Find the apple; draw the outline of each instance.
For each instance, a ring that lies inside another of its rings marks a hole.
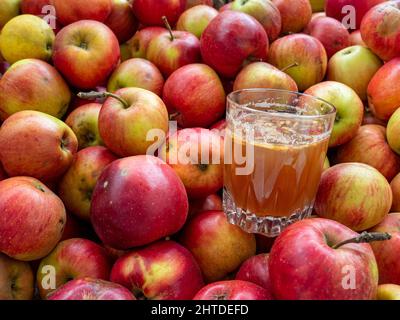
[[[299,91],[296,83],[290,76],[271,65],[267,63],[263,62],[253,62],[244,67],[239,73],[236,77],[233,87],[234,91],[238,90],[256,88],[260,88],[279,89],[293,91]]]
[[[374,7],[369,11],[367,13],[362,21],[360,30],[361,32],[362,38],[369,48],[377,54],[383,60],[388,61],[396,57],[400,56],[400,25],[398,22],[400,18],[400,1],[393,1],[375,0],[374,3],[382,3]]]
[[[213,0],[187,0],[186,3],[186,9],[192,8],[192,7],[200,5],[207,5],[212,7],[213,5]]]
[[[245,63],[254,60],[266,60],[269,46],[268,36],[262,25],[254,18],[244,13],[230,10],[222,12],[212,20],[204,31],[201,40],[201,52],[203,61],[211,67],[222,76],[229,78],[235,77]]]
[[[383,63],[371,50],[363,46],[357,45],[355,46],[351,46],[338,52],[329,60],[328,67],[327,78],[328,80],[340,82],[348,86],[354,90],[363,101],[367,101],[367,89],[369,83],[375,74],[381,67]]]
[[[132,58],[146,58],[147,54],[147,51],[150,41],[160,34],[167,32],[166,28],[158,27],[146,27],[136,32],[136,34],[128,42],[131,49]]]
[[[0,51],[5,60],[11,64],[23,59],[32,58],[40,59],[46,61],[50,60],[52,53],[52,48],[55,37],[54,32],[46,22],[40,18],[32,15],[20,15],[10,20],[2,29],[0,35]]]
[[[142,249],[132,251],[117,260],[112,269],[110,278],[112,282],[120,284],[133,291],[137,298],[143,298],[153,300],[185,300],[192,299],[194,296],[204,285],[200,269],[195,259],[187,249],[173,241],[161,241],[150,245]]]
[[[364,109],[363,103],[354,90],[342,83],[333,81],[326,81],[315,85],[306,90],[305,93],[322,99],[334,105],[336,109],[336,117],[329,143],[329,147],[335,147],[347,143],[355,136],[363,121]]]
[[[360,45],[366,47],[368,47],[367,46],[363,40],[361,34],[360,30],[356,30],[351,33],[350,34],[350,43],[353,47],[355,45]]]
[[[294,79],[300,91],[304,91],[313,85],[319,83],[324,79],[327,68],[327,55],[323,46],[319,40],[311,36],[303,34],[293,34],[278,39],[271,45],[269,57],[269,63],[282,70]]]
[[[32,270],[29,263],[15,260],[5,255],[0,253],[0,300],[31,300],[33,296],[34,290],[34,278]]]
[[[117,300],[136,300],[130,291],[122,286],[111,282],[97,279],[85,278],[70,281],[60,287],[49,296],[47,300]]]
[[[108,280],[111,267],[105,249],[97,244],[89,240],[80,238],[75,238],[63,241],[58,244],[51,253],[42,260],[39,266],[37,274],[37,285],[42,299],[46,299],[50,293],[69,281],[88,277],[96,279]],[[55,269],[55,288],[48,290],[46,275],[49,275],[47,270],[48,265]]]
[[[192,217],[202,212],[207,211],[222,211],[223,209],[222,200],[220,196],[216,194],[212,194],[202,199],[198,199],[192,200],[189,203],[189,217]]]
[[[21,0],[4,0],[0,2],[0,31],[8,21],[17,16],[20,14],[20,4]]]
[[[95,20],[101,22],[106,21],[107,17],[111,14],[113,5],[112,0],[87,0],[83,2],[80,0],[52,0],[52,4],[53,4],[56,10],[57,15],[57,19],[61,22],[62,25],[66,26],[80,20]]]
[[[104,145],[100,136],[98,128],[98,119],[100,111],[102,105],[98,103],[91,103],[89,104],[83,105],[77,108],[69,114],[65,122],[74,132],[78,140],[78,145],[79,149],[83,149],[92,146]]]
[[[90,207],[93,190],[100,175],[106,166],[117,159],[108,149],[100,146],[96,146],[83,149],[77,153],[70,167],[60,181],[58,189],[58,194],[69,211],[80,218],[86,220],[90,221]]]
[[[168,113],[163,101],[156,94],[144,89],[131,87],[121,89],[115,92],[115,95],[118,99],[111,97],[105,101],[100,111],[99,118],[99,129],[100,135],[105,145],[114,153],[122,157],[147,154],[149,148],[156,144],[160,145],[164,142],[163,137],[158,136],[158,141],[154,142],[147,137],[154,131],[161,132],[164,136],[168,130]]]
[[[162,19],[164,15],[172,25],[175,25],[178,20],[179,16],[183,13],[186,7],[186,0],[135,0],[132,4],[132,8],[133,12],[139,20],[143,25],[165,25]]]
[[[374,115],[379,119],[387,121],[398,108],[400,104],[400,96],[397,89],[400,84],[400,57],[392,60],[384,64],[374,75],[369,83],[367,90],[369,107]]]
[[[393,200],[392,205],[391,212],[400,212],[400,174],[397,174],[392,180],[390,183],[393,195]]]
[[[199,5],[191,8],[185,11],[179,18],[176,28],[177,30],[190,32],[200,39],[203,32],[211,20],[218,15],[218,11],[212,7],[205,5]]]
[[[312,14],[312,8],[309,0],[294,0],[290,1],[282,0],[272,0],[272,1],[280,11],[282,21],[282,25],[281,34],[297,33],[302,31],[307,25],[310,22]]]
[[[106,25],[112,30],[118,39],[120,43],[124,43],[133,37],[138,28],[139,24],[132,11],[131,6],[129,0],[112,0],[112,5],[111,12],[108,16],[104,23]]]
[[[310,2],[312,9],[313,12],[319,12],[324,11],[325,5],[326,0],[310,0]]]
[[[225,131],[227,124],[226,119],[222,119],[212,125],[210,128],[210,130],[212,130],[216,133],[223,137],[225,136]]]
[[[39,259],[45,256],[51,251],[61,238],[66,218],[65,208],[62,202],[54,193],[38,180],[28,177],[15,177],[0,181],[0,251],[15,259],[23,261],[31,261]]]
[[[335,53],[341,50],[350,46],[350,35],[348,31],[343,24],[332,18],[328,17],[319,17],[311,20],[304,31],[305,33],[310,35],[318,39],[323,45],[327,53],[328,58],[332,57]]]
[[[43,61],[35,59],[26,59],[17,62],[10,67],[1,79],[0,84],[0,117],[3,121],[8,117],[17,112],[25,110],[34,110],[43,112],[58,118],[63,117],[68,107],[71,100],[71,93],[67,85],[55,68]]]
[[[121,63],[132,58],[131,47],[130,43],[128,42],[124,42],[126,43],[120,44],[120,61]]]
[[[376,5],[387,0],[326,0],[325,11],[328,17],[332,17],[341,22],[350,22],[351,24],[356,23],[352,29],[359,29],[361,25],[363,18],[370,9]],[[351,14],[355,14],[356,21],[348,21],[349,13],[351,18]],[[347,9],[346,5],[352,7],[353,10]]]
[[[106,26],[100,22],[89,20],[82,20],[64,27],[57,35],[54,43],[53,52],[53,61],[55,66],[63,75],[72,86],[82,89],[91,89],[103,84],[111,73],[119,61],[120,56],[120,52],[118,40],[112,31]],[[85,3],[85,8],[89,5]],[[62,0],[67,6],[68,4]]]
[[[244,232],[240,227],[230,224],[223,211],[207,211],[194,216],[186,225],[183,230],[180,239],[180,243],[190,250],[197,261],[202,271],[205,281],[208,283],[224,279],[228,274],[236,270],[243,262],[256,253],[256,243],[254,235]]]
[[[218,135],[207,129],[201,128],[190,128],[181,130],[169,136],[167,141],[161,149],[159,156],[170,165],[181,179],[186,189],[189,199],[201,199],[222,189],[223,185],[224,142],[222,138]]]
[[[53,12],[51,10],[55,10],[52,1],[54,0],[21,0],[20,6],[22,14],[28,14],[35,15],[43,19],[44,18],[51,27],[56,35],[60,31],[62,26],[56,16],[52,20],[50,16]]]
[[[175,71],[166,81],[163,92],[163,99],[170,113],[177,113],[174,117],[180,127],[208,127],[223,116],[225,112],[225,92],[220,79],[213,69],[204,64],[189,64]]]
[[[357,237],[359,234],[335,221],[318,218],[313,219],[307,219],[294,223],[283,231],[276,240],[269,256],[269,265],[270,277],[274,296],[280,300],[370,300],[375,299],[378,285],[378,269],[373,252],[369,244],[359,243],[350,243],[342,245],[344,241]]]
[[[389,241],[370,243],[374,252],[378,266],[379,272],[379,284],[393,284],[400,285],[400,228],[399,230],[400,222],[400,213],[390,213],[380,224],[374,227],[371,231],[376,232],[388,232],[393,236]]]
[[[400,147],[399,130],[400,114],[400,110],[398,109],[397,109],[390,118],[388,123],[387,124],[387,128],[386,132],[388,143],[394,152],[395,151],[399,156],[400,154]]]
[[[384,176],[373,167],[360,163],[342,163],[334,166],[324,171],[322,175],[314,207],[316,214],[321,217],[337,221],[345,225],[355,231],[362,231],[371,228],[379,223],[384,219],[391,209],[393,196],[390,185]]]
[[[79,237],[91,238],[93,234],[93,232],[90,225],[82,222],[82,220],[79,220],[75,215],[68,213],[67,212],[67,217],[62,236],[60,240],[61,241]]]
[[[172,168],[159,159],[151,156],[135,156],[114,161],[106,167],[98,180],[92,196],[91,211],[91,218],[92,224],[97,234],[103,243],[117,249],[126,249],[147,244],[173,234],[180,230],[186,221],[188,210],[188,198],[183,184]]]
[[[246,281],[254,283],[267,290],[271,294],[272,290],[271,285],[271,281],[269,273],[268,266],[269,254],[260,254],[250,258],[243,263],[240,268],[236,275],[235,279],[238,280]]]
[[[386,132],[385,127],[378,125],[362,125],[356,135],[351,141],[343,145],[338,148],[335,158],[335,163],[352,162],[359,162],[367,164],[373,167],[379,171],[390,181],[400,170],[400,158],[391,149],[386,140]]]
[[[113,264],[120,258],[129,252],[129,250],[122,250],[113,248],[107,245],[102,244],[105,249],[107,253]]]
[[[281,13],[277,7],[272,1],[268,0],[234,0],[229,7],[230,10],[239,11],[250,15],[256,19],[264,28],[267,33],[270,42],[271,42],[277,39],[281,31],[282,25]]]
[[[400,285],[390,284],[383,284],[378,286],[377,300],[400,300]]]
[[[164,84],[164,79],[158,68],[152,62],[139,58],[133,58],[122,63],[117,67],[109,78],[107,88],[109,92],[114,92],[122,88],[131,87],[135,87],[148,90],[160,96],[162,95],[162,91]]]
[[[0,162],[0,181],[5,180],[7,177],[7,175],[4,170]]]
[[[387,126],[387,121],[385,121],[378,119],[372,114],[368,108],[367,107],[364,114],[363,125],[370,124],[377,124],[382,126],[385,127]]]
[[[253,283],[245,281],[237,280],[231,280],[229,281],[221,281],[210,284],[200,290],[192,300],[257,300],[273,300],[267,290]]]
[[[217,3],[217,9],[219,6],[219,12],[228,11],[226,10],[231,10],[232,2],[229,2],[225,4],[223,4],[224,2],[223,0],[221,3],[222,4],[224,5],[219,5],[221,4]]]

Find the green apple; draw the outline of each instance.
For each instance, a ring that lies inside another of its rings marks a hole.
[[[210,21],[218,15],[218,11],[212,7],[205,5],[198,5],[187,10],[181,15],[177,23],[176,29],[182,31],[187,31],[191,33],[200,38],[203,32],[208,25]]]
[[[400,109],[397,109],[391,116],[387,125],[387,139],[390,146],[396,153],[400,155]]]
[[[313,12],[320,12],[324,11],[325,5],[325,0],[310,0],[310,2],[312,9]]]
[[[6,23],[14,17],[20,14],[20,4],[21,0],[1,0],[0,3],[0,31]]]

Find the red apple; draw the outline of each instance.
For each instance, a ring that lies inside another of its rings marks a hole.
[[[277,40],[271,45],[269,59],[269,63],[282,70],[294,79],[300,91],[304,91],[313,85],[322,81],[325,75],[327,68],[327,55],[323,46],[319,40],[308,35],[302,34],[294,34],[283,37]]]
[[[166,28],[158,27],[147,27],[137,31],[133,38],[128,41],[129,45],[131,49],[132,58],[146,58],[147,54],[147,51],[150,41],[160,34],[167,32]]]
[[[78,147],[77,138],[71,129],[64,123],[58,119],[46,114],[35,111],[21,111],[8,118],[3,124],[0,129],[0,160],[5,170],[9,176],[30,176],[45,181],[50,181],[54,180],[63,174],[71,164]]]
[[[379,171],[390,181],[400,170],[400,159],[391,149],[386,140],[386,131],[385,127],[378,125],[362,125],[356,135],[351,141],[346,144],[339,147],[336,154],[335,159],[335,163],[352,162],[359,162],[367,164],[375,168]]]
[[[45,6],[52,5],[52,0],[21,0],[20,2],[20,6],[22,14],[30,14],[40,16],[42,16],[46,13],[42,11]]]
[[[222,119],[212,125],[210,128],[210,130],[213,130],[222,137],[224,137],[225,130],[227,125],[226,119]]]
[[[210,21],[218,15],[218,11],[212,7],[205,5],[199,5],[191,8],[185,11],[179,18],[176,28],[177,30],[190,32],[200,39],[203,32],[208,25]]]
[[[245,281],[237,280],[232,280],[230,281],[223,281],[212,283],[201,289],[195,296],[192,300],[259,300],[272,300],[270,294],[263,288],[253,283]]]
[[[132,4],[132,9],[134,13],[139,20],[143,25],[164,25],[162,18],[164,15],[172,25],[175,25],[180,15],[184,12],[186,5],[186,0],[135,0]]]
[[[189,203],[189,217],[192,217],[202,212],[207,211],[221,211],[223,210],[222,201],[221,197],[216,194],[212,194],[202,199],[191,200]]]
[[[179,113],[174,117],[177,121],[179,126],[184,127],[208,127],[223,116],[225,109],[225,94],[223,86],[220,79],[213,69],[203,64],[190,64],[179,69],[172,74],[166,81],[163,92],[163,101],[165,102],[170,113]]]
[[[49,296],[47,300],[118,300],[136,300],[130,291],[120,285],[110,282],[97,279],[86,278],[73,280],[60,287]]]
[[[91,220],[94,228],[103,243],[117,249],[124,249],[144,245],[173,234],[180,230],[186,221],[188,210],[188,200],[184,186],[172,168],[159,159],[151,156],[136,156],[115,161],[105,168],[98,181],[93,193],[91,207]]]
[[[274,296],[278,299],[295,300],[370,300],[376,297],[378,282],[378,268],[371,248],[369,244],[350,243],[337,248],[333,246],[340,244],[344,241],[359,236],[359,234],[335,221],[315,218],[303,220],[288,227],[276,240],[270,254],[269,263],[270,277]]]
[[[367,46],[363,40],[361,34],[360,30],[357,30],[350,33],[350,43],[352,46],[356,45],[360,45],[366,47],[368,47]]]
[[[90,207],[93,190],[100,175],[105,167],[117,159],[110,151],[103,147],[96,146],[83,149],[76,154],[70,168],[68,170],[62,178],[59,184],[58,193],[60,197],[69,211],[80,218],[86,220],[90,220]]]
[[[310,22],[312,14],[312,8],[309,0],[294,0],[290,1],[282,0],[271,0],[276,5],[280,12],[282,21],[282,26],[281,33],[284,34],[294,33],[301,32],[307,25]]]
[[[69,281],[88,277],[96,279],[101,279],[105,280],[109,278],[110,270],[110,264],[105,249],[90,240],[79,238],[75,238],[60,242],[52,252],[41,261],[37,274],[37,285],[42,299],[46,299],[50,293]],[[49,281],[45,278],[50,274],[47,269],[48,266],[53,267],[55,272],[55,288],[48,288]]]
[[[269,45],[268,37],[262,25],[252,17],[244,13],[228,10],[221,13],[211,21],[203,33],[201,40],[201,52],[204,62],[211,67],[221,75],[228,78],[232,78],[238,73],[245,62],[255,60],[265,60],[267,56]]]
[[[240,268],[236,275],[235,279],[238,280],[246,281],[254,283],[267,290],[271,294],[272,290],[271,283],[268,266],[269,254],[260,254],[250,258],[243,263]]]
[[[198,290],[204,285],[200,269],[190,252],[182,246],[175,242],[171,241],[160,241],[142,249],[128,253],[117,260],[112,269],[110,280],[131,289],[138,298],[143,298],[154,300],[185,300],[192,299]]]
[[[51,251],[61,238],[66,219],[66,215],[64,206],[61,200],[49,189],[39,181],[33,178],[25,177],[15,177],[0,181],[0,251],[15,259],[23,261],[31,261],[39,259],[45,256]]]
[[[186,3],[186,9],[188,9],[198,5],[207,5],[212,7],[213,5],[213,0],[187,0]]]
[[[106,26],[100,22],[88,20],[82,20],[69,25],[61,30],[57,35],[54,43],[53,52],[53,61],[56,68],[61,72],[71,85],[81,89],[91,89],[104,84],[107,79],[119,61],[120,56],[120,52],[118,40],[112,31]],[[59,2],[69,4],[63,0]],[[89,5],[85,3],[85,8]]]

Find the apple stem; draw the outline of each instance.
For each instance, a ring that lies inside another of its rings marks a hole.
[[[381,241],[390,240],[392,236],[388,233],[374,232],[367,232],[365,231],[358,236],[341,242],[337,244],[332,246],[333,249],[337,249],[342,246],[346,244],[353,243],[368,243],[376,241]]]
[[[280,71],[284,72],[291,68],[299,66],[298,62],[295,62],[281,69]]]
[[[121,97],[115,94],[108,92],[102,92],[92,91],[90,92],[80,92],[76,95],[80,98],[83,99],[91,100],[98,99],[102,99],[110,97],[116,99],[123,104],[125,108],[129,108],[129,106],[128,102]]]
[[[163,16],[162,19],[166,27],[169,32],[171,41],[174,41],[175,39],[174,35],[173,34],[172,29],[170,25],[166,16]]]
[[[178,112],[176,112],[169,115],[169,120],[174,121],[172,120],[176,120],[176,118],[181,114]]]

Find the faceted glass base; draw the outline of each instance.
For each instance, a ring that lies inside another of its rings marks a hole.
[[[268,237],[276,237],[288,226],[293,223],[311,216],[313,207],[312,204],[302,210],[295,211],[291,216],[287,217],[258,216],[251,212],[236,206],[229,192],[224,188],[223,197],[223,205],[225,213],[230,223],[238,226],[248,233],[254,233],[261,234]]]

